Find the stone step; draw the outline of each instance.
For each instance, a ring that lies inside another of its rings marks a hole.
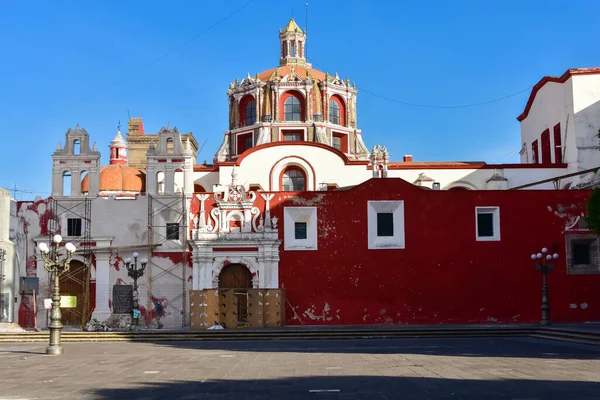
[[[530,328],[446,328],[424,329],[411,328],[407,329],[378,329],[312,330],[238,330],[169,332],[63,332],[61,336],[63,342],[93,342],[116,341],[208,341],[231,340],[310,340],[344,339],[403,338],[451,337],[489,337],[528,336],[536,331]],[[48,331],[39,333],[0,334],[0,342],[48,342]]]

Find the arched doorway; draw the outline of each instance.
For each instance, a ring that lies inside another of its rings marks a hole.
[[[74,296],[76,299],[76,307],[72,308],[65,308],[61,307],[62,323],[67,326],[78,326],[88,322],[83,320],[88,316],[84,311],[84,307],[86,302],[84,296],[89,294],[89,288],[85,291],[87,267],[83,262],[73,259],[70,263],[70,267],[69,271],[61,275],[59,279],[60,291],[61,296]]]
[[[231,289],[237,300],[237,306],[238,326],[248,322],[248,294],[247,289],[252,289],[252,274],[246,266],[241,264],[229,264],[222,269],[219,275],[219,289]]]

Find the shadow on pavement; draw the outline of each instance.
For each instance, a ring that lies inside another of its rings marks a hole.
[[[198,381],[175,381],[167,383],[142,383],[130,388],[114,389],[97,389],[89,393],[98,399],[258,399],[296,400],[305,399],[321,399],[371,400],[396,399],[414,400],[418,399],[467,400],[542,399],[546,400],[597,399],[600,392],[600,383],[569,381],[546,381],[517,379],[511,380],[493,380],[446,379],[423,377],[343,376],[322,376],[258,380],[218,380],[202,381],[202,377],[198,375]]]
[[[207,341],[185,342],[174,341],[164,342],[155,342],[156,345],[179,348],[187,348],[195,350],[214,350],[256,352],[279,352],[369,354],[408,354],[477,357],[545,358],[546,359],[600,359],[600,347],[566,342],[524,337],[515,338],[433,338],[411,339],[374,339],[330,340],[275,340],[253,341]]]

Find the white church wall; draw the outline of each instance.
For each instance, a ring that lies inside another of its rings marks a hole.
[[[268,147],[251,153],[242,160],[241,165],[235,168],[238,174],[238,182],[245,185],[260,184],[264,190],[279,190],[279,177],[283,168],[294,165],[303,168],[309,181],[306,186],[313,191],[315,181],[317,188],[324,183],[337,183],[340,187],[354,185],[366,180],[372,176],[370,171],[363,165],[346,165],[342,159],[336,153],[317,147],[299,144],[292,145]],[[220,166],[219,184],[223,185],[231,183],[231,173],[234,167],[226,166]]]
[[[554,149],[553,127],[560,122],[561,126],[561,136],[565,145],[565,129],[572,134],[566,140],[567,150],[565,155],[564,162],[570,163],[576,161],[576,154],[571,151],[574,143],[573,136],[574,125],[573,116],[573,79],[569,78],[565,83],[547,82],[537,93],[527,116],[521,123],[521,146],[524,142],[527,147],[526,152],[521,153],[521,163],[532,163],[532,142],[537,139],[538,143],[540,158],[541,156],[541,135],[546,129],[550,129],[550,137],[551,149]],[[551,150],[551,160],[554,161],[554,152]]]
[[[600,126],[600,75],[595,74],[591,75],[577,75],[572,78],[573,84],[573,101],[575,117],[575,130],[576,134],[575,143],[577,152],[576,156],[579,170],[583,170],[600,166],[600,140],[598,137]]]

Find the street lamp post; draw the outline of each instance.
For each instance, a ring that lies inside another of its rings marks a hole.
[[[61,333],[63,326],[61,322],[60,300],[61,298],[60,294],[59,277],[65,272],[69,271],[71,258],[76,250],[75,246],[69,242],[64,246],[67,252],[65,257],[61,261],[59,251],[62,240],[61,236],[57,234],[53,238],[55,249],[53,254],[49,256],[50,250],[48,245],[43,242],[39,243],[38,249],[44,262],[44,268],[52,275],[54,282],[52,297],[52,308],[50,317],[49,332],[50,330],[49,345],[46,350],[46,354],[53,355],[59,355],[63,353],[63,349],[61,343]]]
[[[547,275],[554,270],[554,265],[552,261],[558,259],[558,254],[548,254],[548,248],[543,248],[540,253],[532,254],[531,258],[536,265],[537,271],[541,272],[543,278],[542,285],[542,306],[541,304],[542,316],[541,325],[546,326],[551,325],[550,316],[550,308],[548,298]]]
[[[140,261],[142,267],[138,270],[138,259],[139,255],[136,251],[133,254],[133,262],[131,258],[125,259],[126,267],[128,271],[128,276],[134,279],[133,292],[133,310],[132,325],[138,325],[139,311],[138,285],[137,282],[138,278],[142,277],[145,269],[149,259],[143,258]]]

